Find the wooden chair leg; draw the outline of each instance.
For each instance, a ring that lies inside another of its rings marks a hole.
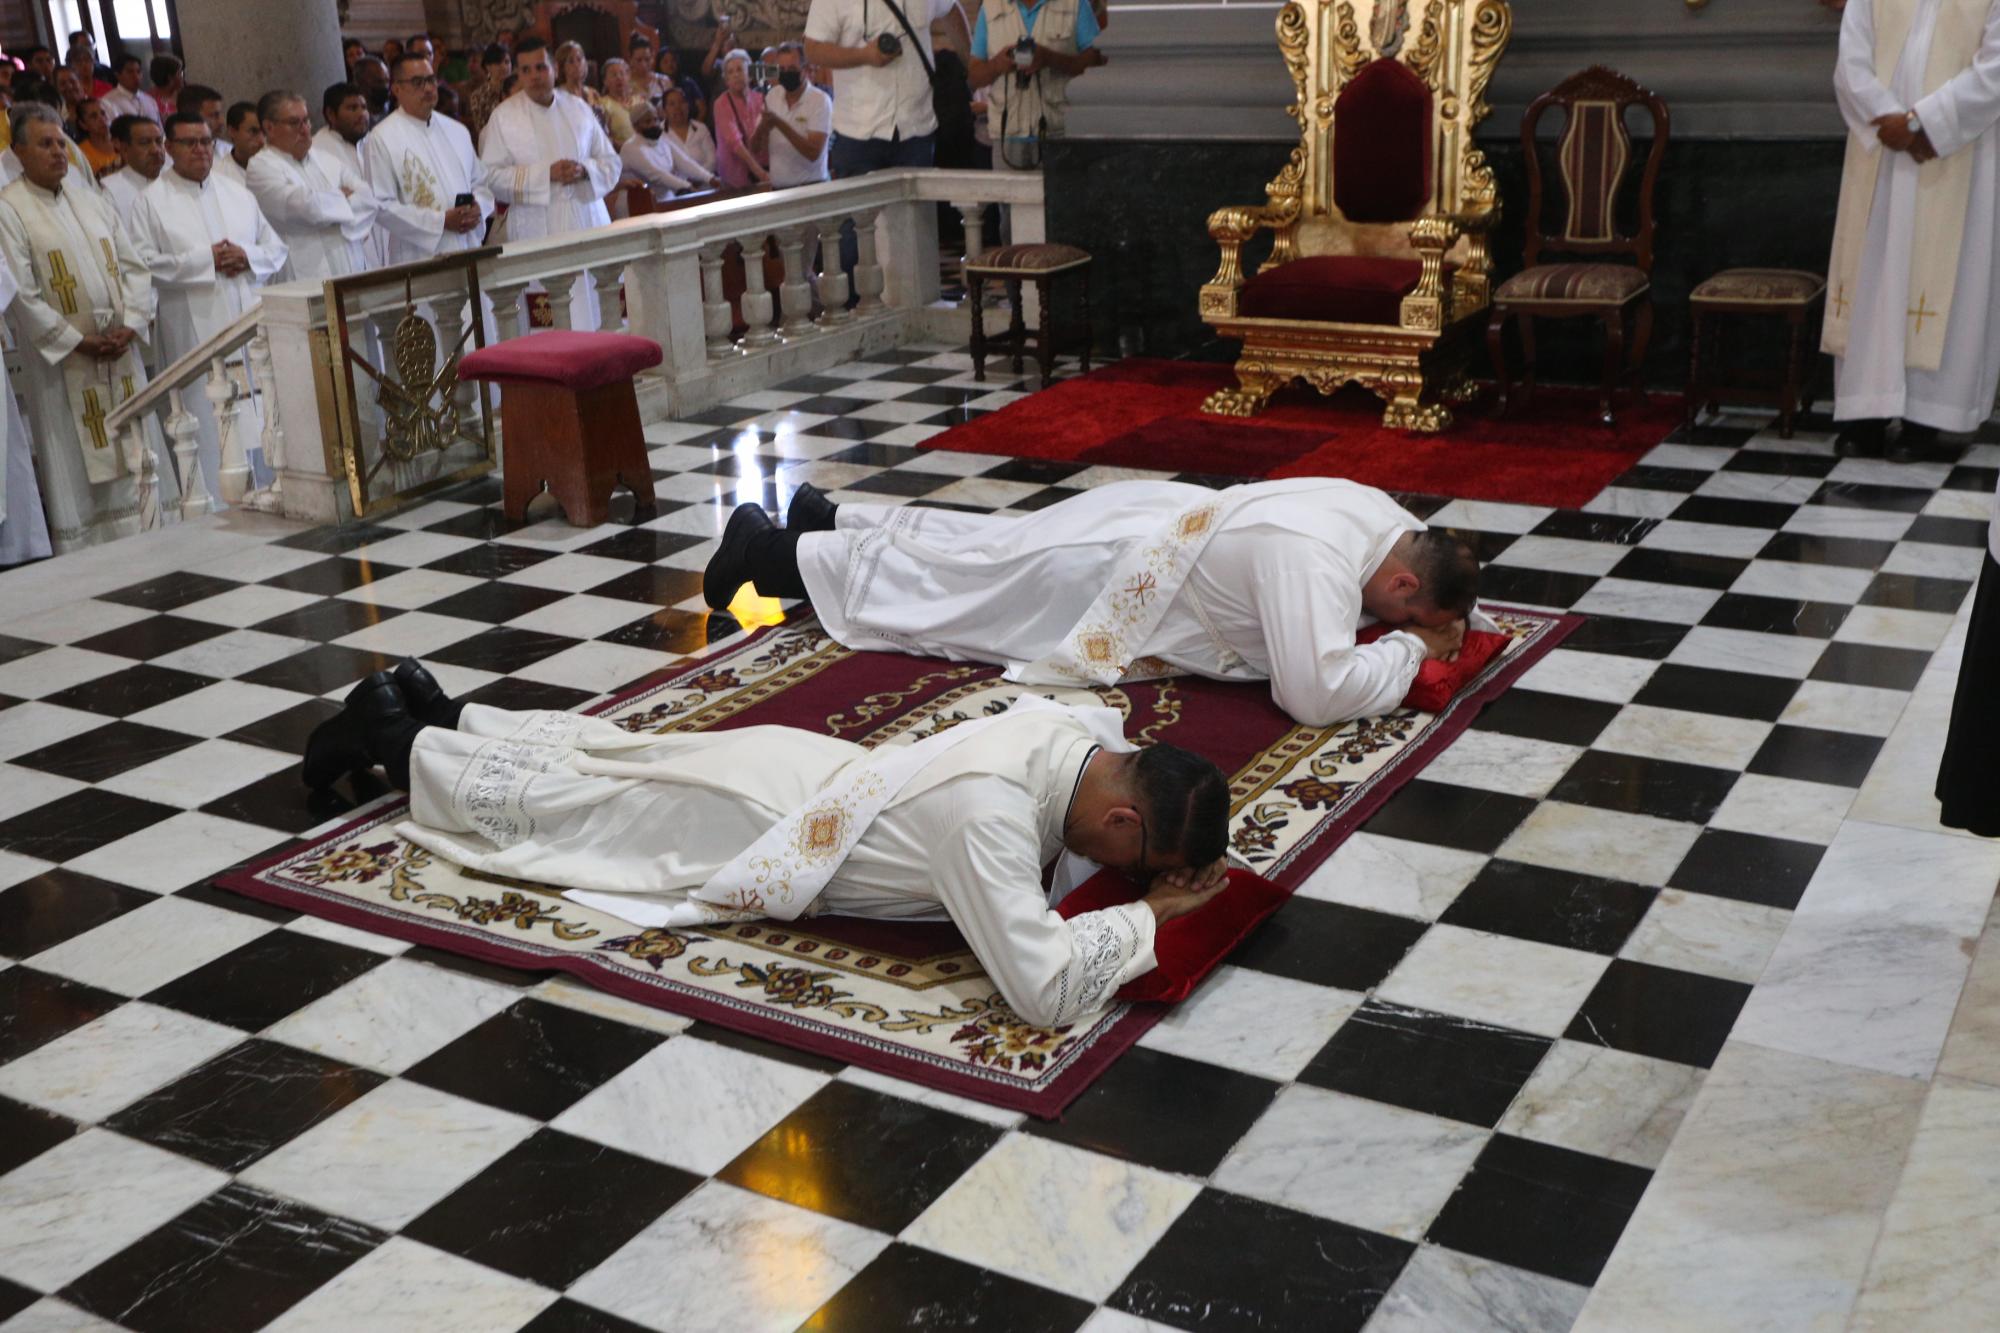
[[[1646,406],[1648,401],[1644,382],[1644,362],[1650,343],[1654,320],[1654,307],[1648,299],[1638,309],[1635,322],[1635,332],[1628,359],[1628,370],[1637,401],[1641,407]]]
[[[1780,406],[1780,437],[1789,441],[1793,436],[1801,389],[1804,310],[1798,310],[1788,314],[1789,334],[1788,356]]]
[[[1518,316],[1516,324],[1523,354],[1522,383],[1520,402],[1524,408],[1532,405],[1536,384],[1537,354],[1535,336],[1535,317],[1531,314],[1524,313]]]
[[[1038,330],[1036,336],[1038,358],[1043,386],[1047,386],[1054,379],[1055,346],[1052,334],[1053,326],[1051,292],[1052,283],[1045,279],[1037,279],[1035,285],[1038,298]]]
[[[974,382],[982,382],[986,379],[984,366],[987,344],[983,315],[983,276],[968,275],[968,293],[971,309],[971,354],[974,361]]]
[[[1689,367],[1684,402],[1684,430],[1691,440],[1695,429],[1697,406],[1704,384],[1703,346],[1706,318],[1701,310],[1693,309],[1690,316],[1690,340]]]
[[[1080,367],[1082,373],[1088,374],[1091,368],[1092,347],[1094,339],[1094,327],[1091,317],[1089,272],[1087,268],[1080,274],[1083,327]]]
[[[1613,399],[1622,376],[1625,351],[1624,313],[1622,308],[1615,308],[1603,313],[1605,343],[1603,375],[1600,393],[1600,422],[1607,427],[1615,426]]]
[[[1010,304],[1010,317],[1009,336],[1011,343],[1012,359],[1011,364],[1013,372],[1018,376],[1023,372],[1026,335],[1022,295],[1022,282],[1016,279],[1010,279],[1005,282]]]
[[[1489,357],[1496,380],[1497,394],[1494,412],[1495,417],[1504,417],[1507,411],[1509,386],[1504,337],[1508,314],[1504,309],[1496,306],[1492,310],[1487,325],[1486,340]]]

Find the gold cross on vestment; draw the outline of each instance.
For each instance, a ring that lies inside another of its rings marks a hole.
[[[47,285],[55,292],[61,312],[65,315],[75,315],[78,309],[75,296],[78,279],[69,272],[65,254],[59,250],[52,250],[47,253],[51,275]]]
[[[105,426],[106,417],[95,387],[85,387],[82,392],[85,408],[81,419],[91,434],[94,448],[105,449],[110,445]]]
[[[1920,336],[1925,318],[1936,317],[1942,313],[1928,308],[1926,295],[1921,293],[1917,307],[1911,309],[1906,313],[1915,319],[1915,333]]]
[[[119,271],[111,240],[100,237],[99,243],[103,253],[108,274],[115,285],[119,280]]]
[[[1844,281],[1837,286],[1833,302],[1837,318],[1846,318],[1849,301],[1845,294]]]

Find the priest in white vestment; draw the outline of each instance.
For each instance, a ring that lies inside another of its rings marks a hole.
[[[374,229],[378,203],[366,182],[337,158],[314,145],[305,100],[292,92],[273,92],[262,98],[258,114],[268,145],[251,159],[245,175],[260,208],[289,248],[288,279],[318,281],[362,271],[367,267],[365,245]]]
[[[0,462],[0,567],[9,567],[53,554],[33,462],[30,433],[18,407],[14,391],[0,365],[0,394],[4,394],[4,462]],[[10,265],[0,255],[0,312],[4,312],[18,296],[19,287]]]
[[[776,725],[680,735],[634,734],[604,720],[557,712],[515,712],[447,701],[426,727],[385,672],[358,686],[345,712],[316,733],[307,764],[330,757],[347,727],[367,736],[367,755],[412,795],[399,835],[476,871],[549,884],[581,902],[642,926],[685,927],[764,917],[789,921],[824,914],[955,923],[1009,1005],[1029,1024],[1058,1027],[1091,1014],[1126,981],[1151,969],[1156,923],[1202,906],[1225,881],[1228,782],[1208,760],[1164,744],[1137,751],[1124,739],[1117,711],[1025,698],[1006,713],[953,727],[921,741],[869,750],[847,741]],[[1062,919],[1042,883],[1051,864],[1056,899],[1106,864],[1152,887],[1143,900]]]
[[[125,164],[119,169],[98,179],[98,183],[110,199],[118,216],[122,219],[131,217],[140,195],[159,177],[166,163],[163,129],[157,121],[135,117],[121,117],[112,127],[114,142]]]
[[[372,118],[367,98],[359,87],[349,82],[338,82],[325,89],[322,101],[323,127],[312,137],[313,148],[324,150],[358,178],[369,179],[363,163],[362,146],[370,132]],[[365,268],[380,267],[389,262],[385,239],[379,227],[371,231],[363,246]]]
[[[363,173],[379,201],[378,225],[386,240],[388,263],[404,263],[477,247],[496,205],[468,131],[454,119],[437,112],[437,78],[429,61],[407,54],[397,60],[391,85],[398,107],[366,136],[362,150]],[[457,202],[470,195],[471,203]]]
[[[1004,664],[1009,679],[1031,684],[1110,684],[1180,672],[1227,680],[1270,681],[1275,703],[1304,725],[1325,726],[1394,709],[1408,691],[1424,659],[1455,654],[1476,601],[1478,561],[1456,536],[1427,527],[1378,489],[1332,478],[1301,478],[1214,489],[1167,480],[1107,484],[1020,518],[913,507],[829,503],[804,487],[786,530],[777,530],[755,505],[738,508],[710,565],[704,591],[711,605],[726,605],[747,577],[767,596],[807,596],[831,637],[849,647]],[[1357,630],[1378,621],[1398,627],[1369,644],[1356,644]]]
[[[232,105],[226,114],[227,140],[217,144],[216,173],[248,189],[247,168],[249,160],[264,147],[263,133],[254,103],[239,102]]]
[[[610,219],[605,199],[624,173],[620,159],[588,103],[556,88],[548,48],[537,38],[527,38],[517,45],[514,60],[521,89],[495,108],[483,131],[479,156],[495,199],[507,205],[506,240],[511,243],[609,226]],[[595,291],[588,274],[582,274],[572,289],[571,326],[589,331],[598,327]]]
[[[0,251],[21,286],[6,314],[17,345],[28,362],[23,390],[52,543],[58,553],[135,533],[140,521],[137,474],[143,460],[127,456],[125,438],[113,438],[105,420],[146,384],[140,353],[152,322],[155,298],[148,270],[101,192],[72,183],[59,117],[50,109],[32,101],[11,109],[13,141],[25,175],[0,191]],[[144,441],[161,461],[158,426],[150,417],[143,426]],[[160,476],[159,502],[167,505],[177,493],[170,469]]]
[[[258,288],[285,269],[287,248],[247,190],[213,172],[216,151],[212,137],[201,117],[177,114],[166,121],[171,166],[146,191],[129,223],[136,246],[151,270],[159,304],[156,333],[162,367],[171,364],[259,304]],[[220,437],[213,406],[199,384],[181,399],[200,425],[198,457],[208,495],[219,501],[227,499],[222,491]],[[239,418],[239,440],[261,486],[269,486],[272,476],[253,443],[261,438],[261,422],[252,405]]]
[[[1888,419],[1903,419],[1896,457],[1919,458],[1942,431],[1971,431],[1991,413],[2000,372],[2000,133],[2000,0],[1849,0],[1844,12],[1835,87],[1850,132],[1830,271],[1823,347],[1836,357],[1837,448],[1845,457],[1881,454]]]

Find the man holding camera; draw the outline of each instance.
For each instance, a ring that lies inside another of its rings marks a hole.
[[[964,19],[954,0],[812,0],[805,28],[805,60],[834,72],[834,136],[829,162],[832,177],[845,178],[887,168],[933,165],[937,125],[932,88],[935,65],[930,24],[941,20],[963,31]]]
[[[1094,46],[1101,29],[1093,6],[1080,0],[1036,0],[1032,5],[1016,0],[985,0],[972,37],[970,79],[974,88],[989,85],[987,97],[990,138],[995,146],[995,170],[1039,170],[1043,142],[1064,134],[1067,83],[1086,69],[1106,63],[1105,55]]]

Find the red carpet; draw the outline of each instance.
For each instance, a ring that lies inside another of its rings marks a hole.
[[[1267,478],[1337,475],[1389,490],[1566,508],[1582,506],[1681,423],[1680,398],[1657,394],[1643,407],[1629,394],[1620,397],[1617,427],[1598,424],[1594,390],[1540,388],[1533,406],[1495,421],[1478,401],[1461,407],[1454,428],[1438,436],[1384,430],[1379,399],[1353,386],[1330,399],[1300,385],[1279,394],[1265,412],[1249,420],[1203,414],[1199,406],[1210,393],[1234,382],[1227,365],[1133,358],[1052,387],[924,442],[925,448],[1169,471]]]

